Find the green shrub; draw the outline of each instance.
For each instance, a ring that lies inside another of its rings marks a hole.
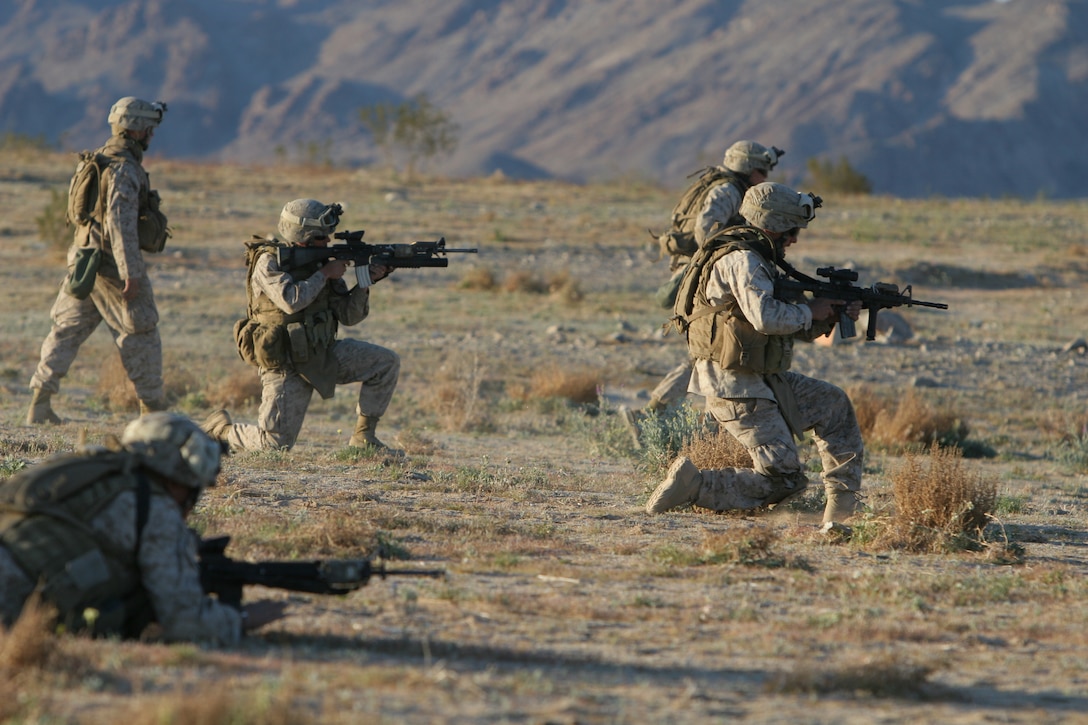
[[[815,158],[808,159],[807,169],[811,178],[810,183],[821,192],[837,192],[851,194],[870,194],[872,190],[870,181],[862,174],[852,167],[848,160],[842,156],[837,163]]]

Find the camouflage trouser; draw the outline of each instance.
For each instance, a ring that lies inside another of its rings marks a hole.
[[[262,369],[260,374],[263,387],[257,425],[238,424],[230,426],[222,435],[233,449],[266,449],[291,448],[296,441],[304,420],[314,388],[298,374],[278,372]],[[396,353],[380,346],[357,340],[337,340],[333,349],[338,368],[337,384],[362,382],[358,398],[357,415],[380,417],[390,404],[399,376],[400,358]]]
[[[794,439],[776,403],[767,399],[733,399],[709,398],[708,409],[725,429],[747,449],[753,461],[753,469],[728,468],[702,471],[702,483],[696,505],[714,510],[750,509],[778,502],[804,489],[807,481]],[[827,493],[842,491],[860,492],[864,447],[853,406],[845,392],[835,385],[787,371],[784,376],[795,395],[804,430],[812,430],[822,460],[824,485]]]
[[[30,383],[31,388],[55,394],[75,359],[79,349],[101,322],[105,322],[119,351],[121,361],[141,401],[159,401],[164,395],[162,372],[162,348],[157,324],[159,319],[149,278],[140,278],[136,298],[126,302],[122,297],[123,282],[99,275],[90,297],[80,301],[61,289],[51,311],[52,328],[42,345],[39,363]]]
[[[651,394],[651,401],[657,401],[666,406],[684,399],[687,394],[693,366],[692,362],[688,360],[670,371],[655,388]]]

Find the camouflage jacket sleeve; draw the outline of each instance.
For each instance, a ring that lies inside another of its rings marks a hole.
[[[743,197],[742,193],[732,183],[725,183],[712,188],[706,195],[703,206],[695,221],[694,236],[697,244],[702,247],[707,239],[715,232],[728,226],[731,218],[737,214]]]
[[[240,612],[204,594],[200,584],[195,536],[187,526],[176,503],[162,495],[152,495],[148,520],[144,528],[137,561],[141,580],[149,596],[165,638],[169,640],[205,641],[229,645],[239,642],[242,630]],[[95,529],[127,551],[135,549],[135,492],[124,492],[91,522]]]
[[[140,189],[147,184],[146,176],[142,168],[129,159],[112,164],[109,176],[110,180],[105,199],[106,205],[103,219],[110,248],[107,252],[114,258],[120,279],[141,278],[146,276],[146,266],[139,246],[138,227]]]
[[[297,282],[286,272],[282,270],[274,254],[261,254],[256,261],[252,279],[255,294],[262,294],[269,298],[278,308],[287,314],[298,312],[312,304],[327,283],[325,276],[319,270],[307,278]]]
[[[811,310],[807,305],[796,305],[773,298],[774,270],[754,252],[738,251],[722,257],[713,267],[705,290],[710,303],[716,305],[735,298],[746,319],[759,331],[768,335],[796,335],[812,327]],[[775,399],[774,394],[761,375],[752,372],[722,368],[714,360],[695,360],[688,391],[705,397]]]
[[[812,327],[811,309],[806,305],[798,305],[774,298],[774,272],[757,253],[742,250],[723,256],[715,265],[708,280],[706,294],[711,304],[719,304],[729,297],[735,297],[740,310],[757,331],[767,335],[792,335]]]
[[[339,294],[334,295],[331,301],[331,306],[334,314],[340,323],[348,326],[357,324],[367,317],[369,313],[369,294],[370,288],[357,286],[352,289],[350,293],[344,294],[346,286],[341,279],[333,283],[337,286],[336,290]]]

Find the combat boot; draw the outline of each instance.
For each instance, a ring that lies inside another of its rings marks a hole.
[[[154,412],[164,411],[168,409],[168,405],[164,397],[147,401],[141,400],[139,402],[139,411],[141,416]]]
[[[852,516],[860,509],[861,503],[857,492],[848,490],[838,489],[826,492],[826,501],[823,519],[823,524],[840,523]]]
[[[201,429],[212,438],[220,441],[224,440],[228,429],[233,425],[232,420],[228,412],[224,409],[219,409],[210,414],[202,423]]]
[[[646,511],[652,514],[666,511],[693,503],[697,499],[702,483],[702,476],[700,471],[688,457],[679,457],[673,462],[668,471],[665,479],[652,494],[646,505]]]
[[[403,455],[402,451],[390,448],[376,437],[375,432],[380,417],[359,415],[354,432],[349,441],[350,446],[362,448],[372,448],[384,453],[392,455]]]
[[[28,425],[32,425],[49,424],[56,425],[62,422],[53,410],[50,401],[53,394],[39,389],[34,389],[32,399],[27,416],[26,421]]]

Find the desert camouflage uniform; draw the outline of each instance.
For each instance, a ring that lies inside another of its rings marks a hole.
[[[700,212],[696,218],[693,232],[697,244],[701,249],[708,238],[716,232],[727,227],[745,223],[738,212],[747,186],[742,187],[736,179],[713,187],[707,193]],[[677,401],[684,399],[688,393],[693,362],[689,359],[669,371],[651,393],[651,400],[655,402],[655,407],[665,407]]]
[[[722,368],[715,360],[696,360],[688,391],[707,397],[708,408],[722,427],[742,443],[752,457],[754,469],[701,470],[702,482],[695,504],[715,510],[749,509],[773,503],[803,489],[807,481],[792,433],[765,378],[757,373]],[[812,430],[822,459],[824,484],[827,492],[860,492],[864,446],[854,410],[846,393],[837,386],[789,371],[781,374],[796,398],[799,430]],[[713,268],[705,290],[709,303],[718,305],[735,298],[743,315],[760,331],[769,335],[789,335],[811,330],[813,323],[810,308],[773,299],[775,267],[754,251],[741,250],[724,255]]]
[[[261,368],[262,396],[257,425],[232,424],[218,435],[234,449],[264,449],[291,448],[297,440],[315,387],[297,373]],[[330,306],[339,323],[350,326],[361,322],[369,313],[369,288],[356,287],[349,294],[343,280],[327,280],[320,271],[298,282],[281,269],[275,254],[262,254],[256,260],[251,282],[253,299],[262,294],[288,315],[303,310],[315,301],[327,283],[335,289]],[[333,343],[332,350],[337,366],[336,384],[361,382],[357,405],[357,415],[380,417],[390,404],[399,377],[400,359],[396,352],[368,342],[342,339]]]
[[[195,533],[186,526],[177,503],[163,495],[151,495],[147,524],[142,531],[138,555],[138,577],[149,597],[164,637],[169,640],[207,641],[228,645],[237,643],[241,637],[242,623],[240,612],[205,595],[200,585]],[[122,552],[132,552],[136,546],[136,495],[134,491],[123,491],[91,521],[90,525],[100,539]],[[26,599],[33,591],[35,585],[12,558],[6,547],[0,546],[0,620],[11,622],[17,617]]]
[[[40,361],[30,383],[31,388],[54,394],[76,358],[79,348],[104,320],[119,351],[122,362],[140,400],[155,407],[161,406],[164,397],[161,341],[157,326],[159,318],[139,241],[137,227],[139,199],[148,192],[148,177],[141,164],[143,152],[137,143],[114,137],[105,148],[124,155],[124,161],[112,163],[110,172],[102,176],[109,181],[105,197],[105,236],[97,221],[77,228],[74,242],[68,253],[68,266],[72,269],[79,246],[96,246],[103,250],[102,260],[92,294],[85,300],[76,299],[61,288],[51,311],[52,328],[42,345]],[[138,288],[135,298],[127,302],[121,297],[126,279],[137,280]]]

